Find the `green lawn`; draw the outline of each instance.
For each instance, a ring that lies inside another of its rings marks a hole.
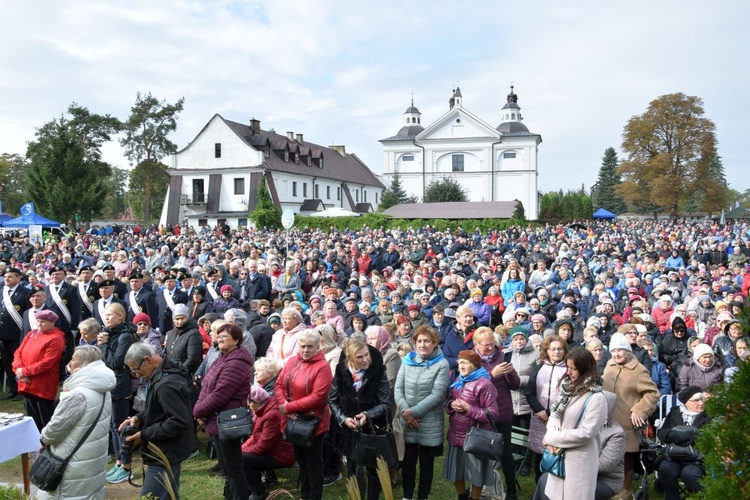
[[[208,469],[216,462],[208,459],[205,454],[206,437],[202,432],[199,436],[199,446],[202,452],[199,456],[183,463],[182,470],[180,494],[183,500],[221,499],[223,488],[223,480],[208,473]],[[441,478],[443,460],[441,456],[436,461],[434,482],[430,500],[452,500],[456,498],[455,490],[452,484]],[[278,488],[289,490],[295,498],[299,498],[299,492],[297,488],[298,469],[293,467],[277,471],[279,482]],[[107,498],[128,499],[136,499],[139,491],[125,482],[108,489]],[[20,457],[0,464],[0,482],[20,477]],[[324,489],[324,499],[347,499],[344,480]],[[535,489],[533,474],[527,477],[520,477],[521,489],[518,493],[519,499],[530,499]],[[23,412],[23,402],[0,401],[0,412]],[[134,457],[134,468],[137,484],[141,482],[140,460]],[[399,500],[403,497],[400,484],[395,488],[393,498]],[[652,484],[648,492],[651,499],[663,497],[654,493]]]

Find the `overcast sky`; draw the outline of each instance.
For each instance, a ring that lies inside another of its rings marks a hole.
[[[464,107],[495,127],[513,82],[527,127],[544,138],[539,148],[539,186],[541,190],[589,188],[596,180],[604,150],[612,145],[619,151],[623,126],[631,116],[645,112],[649,102],[662,94],[681,92],[703,98],[706,116],[717,125],[718,144],[729,186],[741,191],[750,188],[747,152],[750,70],[749,2],[743,1],[499,1],[444,1],[230,0],[56,1],[0,2],[0,152],[24,154],[36,128],[62,113],[74,101],[94,112],[126,118],[138,91],[172,102],[184,96],[187,101],[172,140],[183,149],[215,113],[242,123],[257,117],[263,128],[303,133],[306,140],[323,145],[344,144],[378,174],[382,172],[382,148],[378,140],[396,134],[412,95],[426,126],[447,111],[452,88],[458,83],[464,96]],[[105,147],[105,159],[120,167],[128,167],[116,142]]]

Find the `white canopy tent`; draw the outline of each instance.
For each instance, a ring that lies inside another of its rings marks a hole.
[[[357,217],[361,214],[354,212],[350,211],[340,207],[333,207],[322,211],[316,212],[310,215],[313,217],[322,217],[326,218],[345,217]]]

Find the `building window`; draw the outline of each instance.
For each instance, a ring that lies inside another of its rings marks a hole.
[[[285,151],[284,156],[285,162],[289,162],[289,151]]]
[[[245,179],[243,178],[235,178],[234,181],[234,194],[237,195],[244,195],[245,193]]]
[[[215,143],[215,158],[221,158],[221,143]]]
[[[309,155],[307,157],[307,165],[308,167],[312,166],[312,157],[313,156]]]
[[[324,168],[324,159],[321,157],[319,161],[319,168]]]
[[[297,196],[297,183],[298,182],[294,181],[292,183],[292,196],[295,197]]]
[[[303,197],[307,197],[307,183],[303,183]]]
[[[363,189],[363,202],[367,203],[367,193],[365,189]]]
[[[319,197],[319,187],[318,185],[314,185],[314,198],[318,199]]]
[[[192,183],[192,187],[193,203],[197,204],[201,204],[205,203],[204,179],[193,179]]]
[[[266,159],[270,158],[270,152],[271,154],[270,146],[266,146],[264,152],[264,156]]]
[[[341,188],[339,187],[337,187],[337,200],[341,200]]]
[[[330,186],[326,186],[326,195],[327,199],[331,200],[331,195]]]
[[[301,163],[300,162],[300,157],[299,153],[294,153],[294,162],[297,164]]]
[[[204,227],[208,225],[208,220],[204,218],[199,218],[198,221],[198,226],[200,227]]]
[[[241,227],[246,227],[248,226],[246,218],[239,218],[238,221],[238,226]]]
[[[375,204],[377,205],[379,204],[378,199],[378,192],[375,192]]]
[[[402,161],[405,162],[413,162],[415,158],[414,155],[403,155],[402,157]]]
[[[464,154],[453,154],[452,157],[452,172],[464,172]]]
[[[355,200],[358,204],[359,200],[359,190],[355,190]]]
[[[512,151],[508,151],[503,153],[503,158],[506,159],[515,159],[516,157],[516,152]]]

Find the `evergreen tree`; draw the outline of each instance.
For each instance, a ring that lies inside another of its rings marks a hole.
[[[605,150],[601,165],[596,189],[594,197],[592,201],[594,207],[599,208],[603,208],[615,214],[619,214],[624,213],[627,209],[625,202],[615,192],[615,188],[622,182],[618,173],[617,174],[618,160],[617,153],[613,147],[610,147]]]
[[[28,194],[35,203],[37,211],[45,216],[65,223],[73,220],[76,213],[80,214],[99,213],[102,207],[101,200],[107,196],[107,184],[105,180],[110,174],[111,170],[108,164],[87,157],[86,149],[77,132],[64,116],[46,124],[37,131],[37,140],[28,144],[27,155],[29,162],[25,184]]]
[[[407,199],[407,195],[402,186],[400,179],[400,175],[397,173],[395,173],[392,179],[390,189],[397,201],[397,203],[405,203]]]
[[[714,155],[709,161],[703,162],[696,168],[695,193],[686,206],[686,211],[690,212],[701,211],[712,213],[721,211],[721,209],[726,207],[729,201],[729,193],[722,161],[720,155]]]
[[[378,208],[381,212],[389,208],[398,204],[408,203],[411,202],[403,188],[401,183],[399,173],[394,173],[391,183],[389,188],[384,191],[381,197],[381,201]]]
[[[439,202],[464,202],[468,201],[468,196],[464,187],[459,182],[452,178],[446,177],[438,179],[433,179],[427,187],[425,192],[423,201],[426,203]]]
[[[282,227],[281,220],[282,210],[274,204],[266,185],[264,177],[259,183],[257,190],[256,205],[252,212],[249,214],[249,218],[253,221],[257,229],[278,229]]]
[[[15,214],[19,213],[20,207],[28,201],[25,192],[25,179],[24,172],[28,165],[25,157],[17,154],[7,154],[5,153],[0,156],[0,198],[3,212],[10,214]]]
[[[520,222],[526,220],[524,207],[523,206],[522,202],[518,200],[515,200],[516,202],[515,208],[511,218],[516,220]]]

